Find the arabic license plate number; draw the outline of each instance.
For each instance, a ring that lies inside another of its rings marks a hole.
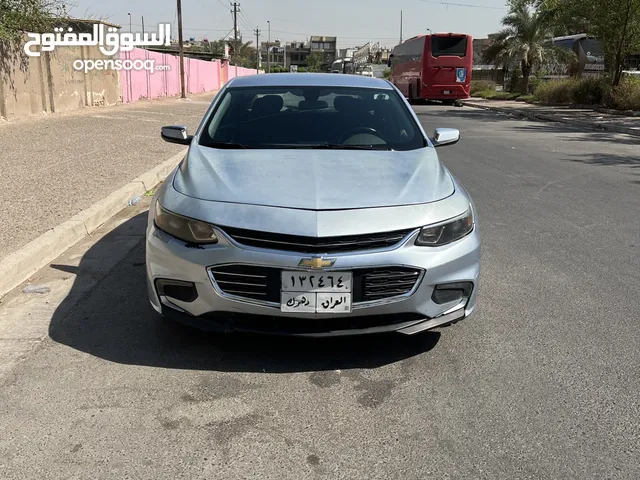
[[[284,292],[312,292],[316,293],[331,292],[343,293],[352,291],[352,273],[339,271],[329,272],[297,271],[283,271],[281,275],[281,290]]]
[[[281,311],[291,313],[318,313],[329,314],[350,313],[352,300],[351,293],[337,293],[333,292],[323,293],[281,292]]]
[[[316,311],[316,301],[317,293],[311,293],[309,294],[296,292],[281,292],[281,311],[286,312],[315,313]]]
[[[281,278],[281,311],[293,313],[350,313],[352,308],[352,272],[329,272],[321,273],[302,271],[283,271]]]
[[[444,89],[443,94],[448,95],[452,92],[449,90],[445,90]]]

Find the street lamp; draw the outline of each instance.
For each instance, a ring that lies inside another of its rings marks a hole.
[[[432,34],[432,30],[428,28],[425,30],[429,31],[430,34]]]
[[[267,61],[268,73],[270,73],[270,62],[271,54],[270,35],[270,21],[267,21],[268,25],[268,43],[267,50],[268,56]]]
[[[132,26],[131,13],[128,13],[130,26],[130,33],[132,33]]]

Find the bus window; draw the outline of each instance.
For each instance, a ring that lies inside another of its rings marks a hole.
[[[467,36],[431,36],[432,52],[433,57],[446,56],[453,56],[464,57],[467,52]]]

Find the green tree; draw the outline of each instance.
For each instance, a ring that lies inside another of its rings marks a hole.
[[[66,12],[66,6],[64,0],[0,0],[0,40],[16,40],[21,37],[24,31],[29,31],[39,33],[45,33],[53,28],[55,19],[63,16]]]
[[[318,52],[312,52],[307,58],[307,72],[320,72],[324,59],[322,55]]]
[[[591,22],[585,15],[585,10],[582,8],[575,8],[577,4],[570,5],[566,0],[537,0],[534,5],[544,16],[547,21],[552,24],[553,36],[564,36],[585,33],[591,31]]]
[[[510,2],[510,11],[502,20],[503,28],[486,51],[484,56],[486,61],[498,64],[506,65],[512,62],[519,62],[523,80],[520,90],[524,93],[528,93],[529,87],[529,79],[534,70],[544,65],[556,62],[569,63],[576,56],[568,50],[554,47],[551,42],[553,25],[549,20],[546,14],[535,8],[532,1],[522,0],[515,0]]]
[[[230,54],[232,63],[236,64],[241,67],[255,69],[257,65],[257,52],[253,45],[252,41],[244,42],[238,42],[238,51],[236,52],[234,48],[234,42],[230,41]]]
[[[576,21],[581,22],[585,28],[582,32],[576,31],[572,33],[588,33],[603,41],[606,61],[612,76],[612,82],[615,87],[620,83],[625,58],[629,55],[640,51],[640,0],[540,0],[541,10],[550,13],[556,26],[560,29],[568,30],[576,28]]]

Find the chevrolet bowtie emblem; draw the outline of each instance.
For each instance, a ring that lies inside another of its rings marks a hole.
[[[299,266],[310,267],[313,269],[322,269],[326,267],[330,267],[334,265],[337,259],[328,259],[321,257],[315,257],[313,258],[307,258],[303,259],[299,262]]]

